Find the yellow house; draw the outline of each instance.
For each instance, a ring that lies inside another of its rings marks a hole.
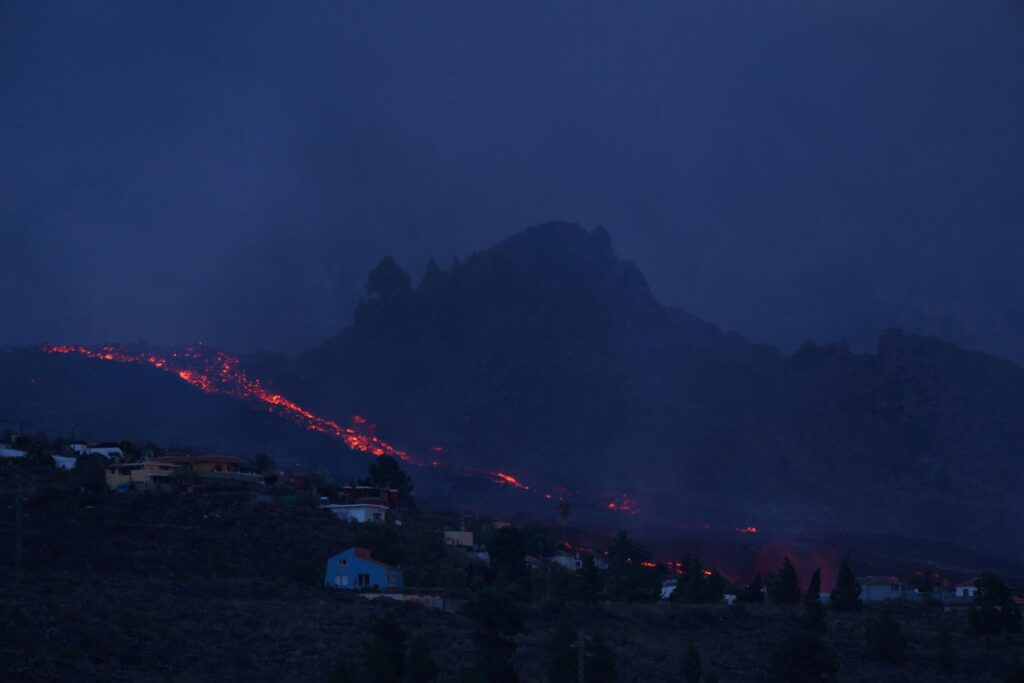
[[[115,490],[123,486],[146,490],[170,484],[173,476],[178,469],[178,465],[151,460],[145,462],[109,465],[105,470],[105,479],[109,488]]]

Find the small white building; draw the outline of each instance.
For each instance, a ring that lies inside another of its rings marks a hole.
[[[384,505],[356,503],[358,504],[336,504],[322,505],[321,507],[330,511],[342,520],[358,523],[366,523],[371,522],[378,523],[382,523],[386,521],[386,516],[389,508]]]
[[[861,587],[861,600],[866,601],[875,601],[915,597],[914,593],[906,584],[896,577],[892,576],[867,576],[857,580]]]
[[[955,588],[955,598],[968,598],[973,599],[976,595],[978,591],[977,582],[977,577],[976,577],[958,584]]]
[[[92,454],[99,455],[105,458],[123,460],[124,458],[124,453],[118,444],[111,442],[107,442],[90,445],[83,442],[74,442],[68,447],[78,455],[85,455]]]
[[[66,470],[71,470],[75,468],[77,464],[77,458],[72,456],[53,455],[52,457],[56,468]]]
[[[571,552],[563,550],[557,550],[547,559],[551,562],[571,571],[577,571],[583,568],[583,558],[580,552]]]
[[[0,443],[0,458],[21,458],[26,456],[26,452],[21,450],[15,449],[6,443]]]
[[[474,535],[472,531],[459,530],[457,531],[444,531],[444,541],[446,545],[465,548],[474,548]]]

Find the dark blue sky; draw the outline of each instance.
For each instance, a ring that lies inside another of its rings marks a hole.
[[[57,3],[0,1],[0,310],[0,344],[140,339],[166,344],[201,339],[233,349],[304,349],[347,323],[369,266],[390,253],[417,276],[431,255],[443,264],[531,224],[558,218],[607,227],[620,253],[640,265],[659,298],[759,340],[793,347],[809,336],[872,348],[878,334],[891,325],[935,334],[1024,361],[1024,3],[1019,0],[690,0],[639,2],[149,2]]]

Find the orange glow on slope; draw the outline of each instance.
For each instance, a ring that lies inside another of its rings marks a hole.
[[[241,366],[239,358],[201,344],[197,344],[179,349],[169,350],[135,349],[119,345],[88,346],[76,345],[42,345],[41,350],[49,354],[78,355],[97,360],[148,365],[176,375],[182,380],[208,394],[221,394],[245,401],[259,408],[288,420],[309,431],[318,432],[343,441],[350,449],[379,456],[388,455],[413,465],[445,469],[445,464],[435,458],[421,459],[395,447],[375,435],[375,426],[363,417],[353,416],[353,427],[345,427],[334,421],[318,416],[283,396],[266,389],[258,379],[250,377]],[[480,477],[499,485],[519,490],[540,493],[508,472],[452,468],[456,473],[470,477]],[[624,493],[606,508],[636,515],[636,505]],[[560,500],[572,493],[562,486],[552,490]],[[441,455],[446,451],[441,445],[430,449],[433,455]]]
[[[44,345],[41,350],[49,353],[81,355],[93,359],[129,363],[147,364],[174,374],[187,383],[209,394],[223,394],[247,401],[267,411],[289,420],[310,431],[322,433],[341,440],[351,449],[379,456],[387,455],[418,465],[416,459],[372,434],[372,428],[363,417],[353,417],[355,427],[345,427],[333,421],[318,416],[279,394],[269,391],[256,379],[250,378],[241,367],[238,359],[223,352],[210,349],[202,345],[194,345],[162,354],[153,352],[133,353],[127,347],[113,346],[88,347],[75,345]]]
[[[616,500],[609,502],[606,506],[608,510],[629,513],[627,514],[634,515],[640,513],[635,502],[626,494],[620,494]]]
[[[493,476],[494,480],[498,483],[502,483],[522,490],[530,490],[530,487],[520,482],[513,476],[499,471],[494,473]]]
[[[740,533],[745,533],[754,534],[758,533],[758,528],[753,526],[748,526],[743,528],[739,528],[735,529]]]

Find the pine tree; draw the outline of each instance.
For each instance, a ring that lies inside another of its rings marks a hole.
[[[699,654],[692,644],[689,644],[680,662],[680,677],[687,683],[700,683],[702,668]]]
[[[435,683],[440,673],[440,669],[431,652],[428,640],[423,634],[419,633],[412,638],[406,658],[406,670],[404,683]]]
[[[820,603],[821,583],[821,575],[820,568],[817,568],[812,576],[806,593],[804,597],[805,602],[811,601]]]
[[[619,531],[610,545],[608,558],[609,564],[606,591],[610,598],[631,602],[654,602],[659,598],[661,587],[661,577],[655,569],[644,567],[642,563],[648,559],[649,553],[644,547],[631,539],[625,531]]]
[[[968,613],[968,620],[971,633],[975,635],[994,635],[1005,632],[1010,633],[1020,632],[1021,626],[1021,612],[1011,589],[994,574],[986,573],[979,577],[976,582],[977,591],[973,605]]]
[[[907,646],[907,639],[901,632],[901,625],[887,611],[878,615],[868,627],[865,634],[866,653],[870,659],[892,663],[901,662]]]
[[[369,683],[401,683],[405,672],[405,646],[407,635],[395,616],[388,614],[376,619],[371,626],[369,637],[363,642],[363,680]]]
[[[860,609],[863,605],[860,595],[861,588],[849,565],[849,560],[844,560],[841,565],[835,588],[831,591],[829,605],[832,610],[842,612]]]
[[[415,504],[412,495],[412,491],[414,487],[412,480],[402,469],[396,459],[389,455],[382,455],[375,458],[368,469],[368,476],[361,481],[363,485],[381,488],[393,488],[398,490],[399,504],[404,507],[414,508]]]
[[[614,683],[617,679],[616,660],[614,651],[598,630],[586,639],[584,645],[584,680],[588,683]]]
[[[577,633],[570,620],[564,619],[557,624],[546,646],[546,660],[547,680],[551,683],[562,683],[568,681],[576,681],[578,677],[578,654],[576,649]]]
[[[788,557],[785,557],[777,579],[769,588],[773,603],[781,605],[798,605],[801,601],[802,595],[796,571]]]

